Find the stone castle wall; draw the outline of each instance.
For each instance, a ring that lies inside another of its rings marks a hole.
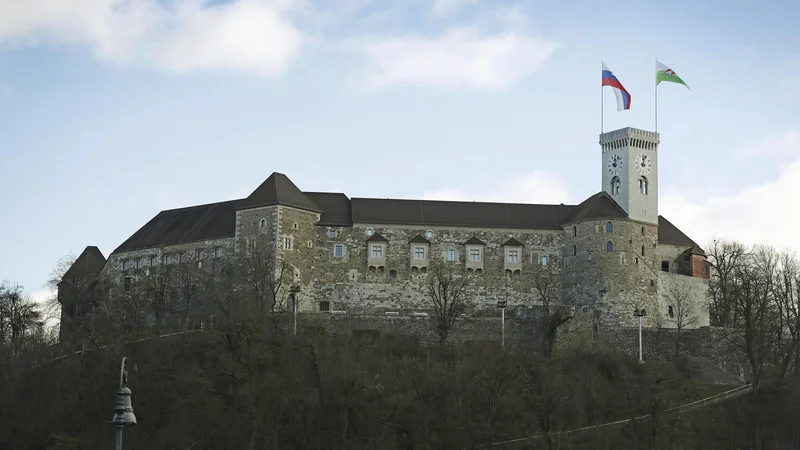
[[[631,314],[635,308],[656,309],[659,278],[656,263],[657,226],[629,220],[613,220],[611,233],[607,231],[608,220],[592,220],[565,227],[566,235],[564,246],[566,254],[566,267],[564,271],[565,300],[584,310],[595,310],[604,324],[611,326],[634,326],[636,322]],[[609,241],[612,245],[612,252],[607,251]],[[646,324],[651,325],[648,318]]]

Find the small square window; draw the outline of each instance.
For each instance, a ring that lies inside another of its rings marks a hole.
[[[341,244],[336,244],[334,247],[334,257],[341,258],[343,257],[344,251],[344,246]]]
[[[426,230],[426,238],[430,239],[431,238],[433,237],[433,232],[432,230],[428,230],[427,232]]]
[[[335,239],[337,234],[335,230],[331,230],[330,232],[329,230],[329,238],[331,239]]]
[[[396,278],[397,276],[397,271],[395,270],[390,270],[389,273],[390,278]]]
[[[519,251],[517,250],[509,250],[508,253],[508,258],[507,258],[509,263],[518,263],[519,261]]]
[[[448,249],[447,254],[447,261],[448,261],[452,262],[457,261],[457,251],[454,249]]]
[[[367,237],[368,236],[372,236],[373,234],[373,229],[370,228],[366,230]]]
[[[319,304],[319,308],[320,312],[329,312],[330,310],[330,303],[327,301],[320,301]]]
[[[669,261],[662,261],[661,266],[661,270],[665,272],[669,272],[670,268],[669,265],[670,267]]]
[[[471,249],[470,252],[470,261],[477,262],[481,260],[481,258],[480,249]]]

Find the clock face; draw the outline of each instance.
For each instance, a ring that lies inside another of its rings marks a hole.
[[[614,176],[618,175],[622,169],[623,163],[623,158],[619,155],[615,154],[610,157],[608,163],[608,170],[611,175]]]
[[[640,174],[645,175],[649,174],[652,168],[652,160],[647,154],[640,153],[636,156],[635,165]]]

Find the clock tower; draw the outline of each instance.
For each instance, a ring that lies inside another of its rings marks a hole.
[[[627,127],[622,129],[611,131],[600,135],[600,143],[602,151],[602,190],[609,194],[627,213],[630,219],[658,225],[658,147],[660,140],[658,133]]]

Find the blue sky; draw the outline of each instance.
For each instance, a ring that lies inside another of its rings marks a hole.
[[[800,213],[788,206],[800,193],[800,36],[796,26],[800,5],[796,2],[708,1],[642,2],[450,0],[238,0],[234,1],[78,0],[0,0],[0,186],[4,256],[0,261],[0,279],[19,282],[40,299],[47,276],[61,255],[95,244],[106,255],[161,210],[246,196],[275,170],[286,174],[303,190],[346,192],[349,196],[575,203],[600,190],[600,70],[602,59],[632,94],[632,110],[617,113],[612,91],[605,91],[605,131],[624,126],[654,129],[654,57],[674,69],[693,89],[663,83],[659,88],[660,212],[701,243],[718,236],[800,250],[796,227]]]

